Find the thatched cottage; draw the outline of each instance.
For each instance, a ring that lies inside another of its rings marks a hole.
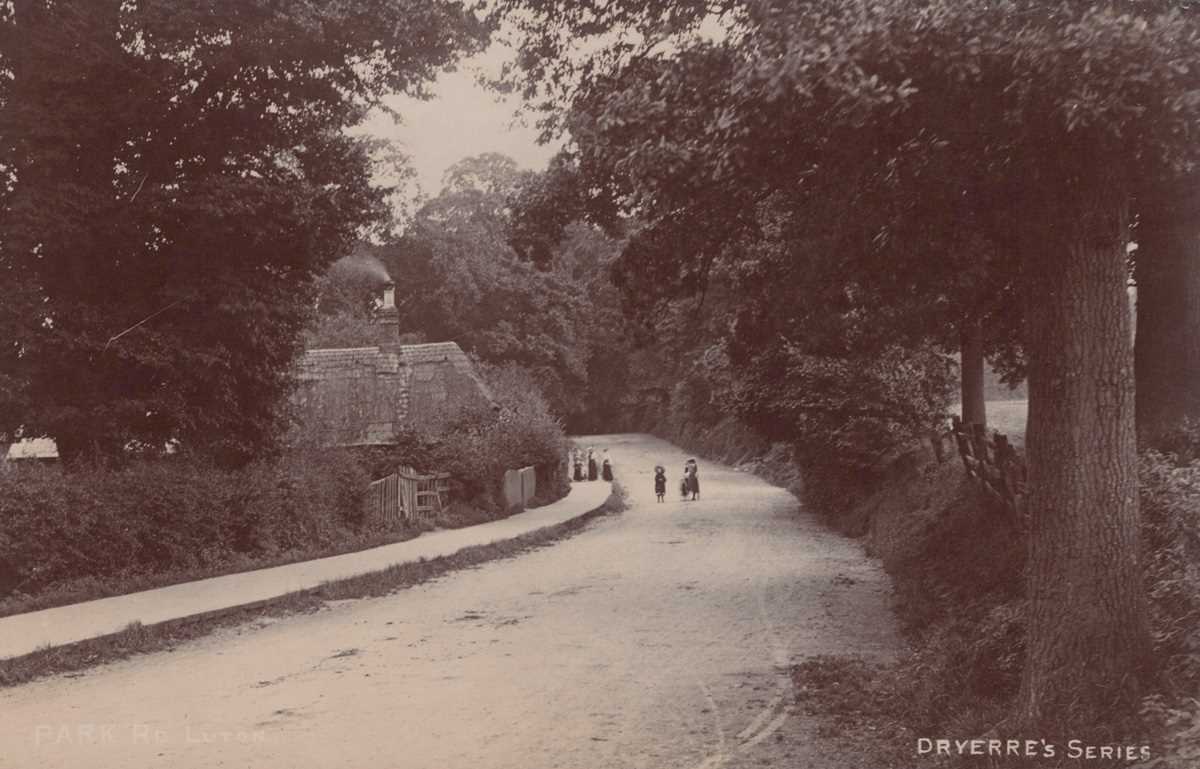
[[[308,424],[319,432],[319,441],[326,445],[375,445],[389,443],[396,432],[405,424],[415,424],[432,413],[445,401],[476,398],[491,402],[491,394],[466,355],[455,342],[408,345],[400,344],[341,349],[316,349],[307,351],[299,363],[297,401]]]
[[[491,405],[492,395],[467,356],[455,342],[410,345],[398,343],[367,347],[308,350],[299,362],[296,400],[309,430],[316,430],[316,440],[323,445],[359,446],[387,444],[402,426],[416,424],[436,412],[440,404],[449,400],[460,402],[477,398]],[[381,305],[374,321],[399,335],[393,283],[384,285]]]

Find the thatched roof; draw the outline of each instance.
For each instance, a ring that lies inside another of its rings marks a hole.
[[[481,398],[491,401],[491,394],[466,355],[455,342],[427,344],[308,350],[299,362],[297,399],[309,428],[317,430],[319,442],[328,445],[356,445],[387,444],[402,426],[415,423],[449,398]]]

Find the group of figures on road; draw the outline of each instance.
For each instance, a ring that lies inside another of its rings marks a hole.
[[[594,448],[588,447],[585,452],[577,447],[571,449],[570,460],[573,467],[573,481],[594,481],[599,477],[606,481],[613,481],[612,465],[606,448],[598,458]]]
[[[683,500],[698,500],[700,490],[698,476],[698,466],[695,459],[688,459],[685,464],[683,473],[680,483],[680,490]],[[655,491],[658,502],[664,502],[667,485],[667,480],[664,466],[658,465],[655,469]]]
[[[569,453],[569,461],[573,469],[572,479],[577,482],[594,481],[599,478],[609,482],[614,478],[612,465],[607,448],[598,454],[592,446],[585,450],[578,447],[572,447]],[[680,495],[685,500],[698,500],[700,490],[697,461],[691,457],[685,463],[680,483]],[[655,491],[658,502],[664,502],[667,488],[667,480],[665,468],[658,464],[655,468]]]

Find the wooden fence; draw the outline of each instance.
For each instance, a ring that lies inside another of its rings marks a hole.
[[[366,503],[368,516],[373,520],[381,520],[388,529],[398,528],[404,524],[400,491],[399,476],[394,474],[370,483]]]
[[[934,449],[940,462],[945,458],[945,439],[951,440],[955,446],[968,476],[976,481],[983,491],[1017,517],[1024,515],[1027,481],[1027,468],[1024,458],[1011,443],[1006,435],[995,431],[989,436],[984,426],[977,424],[964,424],[958,416],[952,416],[950,431],[933,437]]]
[[[420,474],[410,467],[400,467],[398,472],[371,483],[367,497],[368,515],[392,528],[433,519],[447,505],[450,486],[449,473]]]

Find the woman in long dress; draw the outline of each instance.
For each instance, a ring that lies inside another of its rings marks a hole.
[[[608,456],[608,451],[604,450],[602,454],[601,471],[601,476],[604,481],[613,481],[613,472],[610,458]]]
[[[583,471],[583,461],[581,452],[577,449],[574,449],[572,453],[573,469],[573,481],[580,482],[584,480]]]
[[[700,489],[698,477],[698,466],[695,459],[689,459],[686,464],[686,476],[688,480],[688,484],[692,500],[698,500]]]
[[[597,463],[593,449],[589,448],[587,454],[588,476],[588,480],[591,481],[597,480],[598,476],[597,467]]]

